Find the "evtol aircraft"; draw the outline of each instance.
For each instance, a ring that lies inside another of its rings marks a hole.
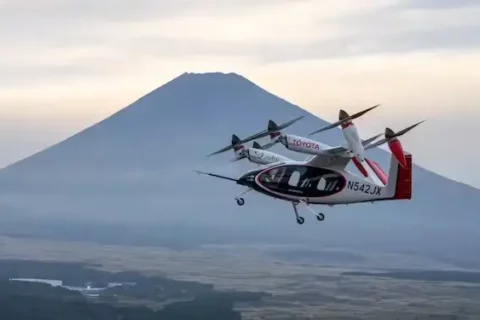
[[[423,122],[422,121],[397,132],[387,127],[383,138],[375,142],[382,134],[364,140],[360,139],[357,129],[352,121],[378,106],[374,106],[351,116],[342,109],[339,114],[339,121],[311,133],[313,134],[334,128],[340,125],[346,140],[345,144],[333,147],[307,138],[284,133],[281,131],[304,117],[299,117],[280,125],[270,120],[265,130],[242,140],[234,134],[230,145],[209,155],[217,154],[233,149],[236,157],[233,162],[245,158],[261,166],[247,172],[236,178],[194,170],[199,173],[234,182],[247,188],[234,198],[241,207],[245,202],[241,196],[253,190],[273,198],[286,201],[292,204],[298,225],[305,221],[298,211],[298,206],[302,205],[320,221],[326,219],[324,214],[315,212],[311,205],[326,205],[330,206],[359,203],[385,201],[410,200],[412,195],[412,155],[404,150],[398,138]],[[365,151],[386,143],[391,153],[388,175],[384,172],[378,163],[365,157]],[[306,160],[293,160],[265,150],[279,143],[288,149],[310,155]],[[270,135],[271,142],[261,147],[255,140],[253,148],[244,147],[244,143]],[[363,176],[355,174],[345,168],[352,160]],[[268,156],[251,156],[258,152]]]

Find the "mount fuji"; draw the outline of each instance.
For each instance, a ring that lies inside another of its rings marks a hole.
[[[196,175],[192,170],[199,169],[235,176],[253,166],[247,162],[228,163],[234,153],[228,153],[208,158],[207,154],[228,144],[233,133],[242,138],[265,129],[269,118],[279,123],[302,115],[306,117],[285,131],[303,135],[328,123],[304,110],[266,91],[238,74],[211,73],[199,74],[185,73],[167,83],[102,121],[49,148],[0,170],[0,204],[5,215],[27,221],[60,220],[73,224],[94,223],[134,226],[155,226],[180,225],[213,227],[225,231],[241,227],[252,232],[273,234],[286,238],[302,235],[317,245],[327,244],[354,247],[374,246],[381,249],[415,250],[438,252],[455,251],[474,252],[480,243],[480,235],[475,228],[480,222],[480,194],[479,190],[443,177],[418,166],[413,169],[413,197],[410,201],[317,208],[326,215],[325,222],[319,223],[305,212],[306,223],[301,227],[296,224],[291,206],[287,203],[251,193],[245,196],[246,205],[240,208],[235,204],[234,197],[240,190],[236,184]],[[322,133],[322,141],[334,145],[343,140],[339,129]],[[368,151],[370,157],[386,166],[389,154],[380,149]],[[289,152],[279,145],[270,150],[297,159],[304,159],[305,155]]]

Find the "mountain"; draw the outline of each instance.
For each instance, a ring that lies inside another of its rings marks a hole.
[[[185,73],[146,95],[108,118],[49,148],[20,161],[0,171],[1,208],[2,212],[27,219],[56,219],[73,223],[82,223],[86,221],[111,222],[130,225],[166,225],[178,223],[199,226],[214,226],[226,229],[242,226],[265,233],[279,234],[287,237],[302,234],[318,244],[331,244],[362,247],[373,246],[406,250],[412,248],[436,251],[476,248],[480,242],[475,226],[479,224],[480,194],[479,190],[445,178],[418,166],[414,167],[414,195],[411,201],[320,208],[326,215],[326,220],[320,224],[303,212],[308,222],[302,226],[296,225],[291,205],[252,193],[245,196],[246,206],[238,207],[233,199],[241,189],[233,183],[196,175],[191,169],[203,169],[234,176],[253,166],[246,162],[228,164],[234,153],[228,153],[208,158],[206,155],[228,144],[232,133],[243,137],[266,128],[268,119],[282,122],[303,114],[306,118],[286,130],[301,136],[327,123],[304,110],[266,91],[240,75],[217,73],[196,74]],[[336,145],[342,138],[340,129],[322,133],[322,141]],[[388,154],[379,149],[368,153],[382,164],[387,164]],[[305,157],[276,146],[271,150],[298,159]]]

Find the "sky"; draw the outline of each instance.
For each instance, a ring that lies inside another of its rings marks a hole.
[[[380,107],[357,121],[361,135],[367,136],[384,131],[385,125],[398,130],[420,120],[428,120],[402,140],[406,149],[415,154],[415,162],[435,172],[480,188],[480,171],[476,170],[480,157],[477,128],[480,123],[480,0],[149,0],[0,0],[0,167],[6,166],[65,138],[121,109],[143,95],[184,72],[237,72],[269,91],[329,121],[335,121],[340,108],[353,112],[380,103]]]

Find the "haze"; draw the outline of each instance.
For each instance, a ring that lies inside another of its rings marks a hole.
[[[240,73],[266,89],[329,121],[336,119],[339,107],[354,111],[379,103],[383,106],[357,122],[364,137],[381,131],[387,125],[395,129],[419,120],[428,119],[416,135],[405,137],[404,146],[416,154],[416,163],[441,174],[480,187],[480,172],[472,170],[480,157],[475,138],[480,114],[478,88],[480,84],[480,2],[473,0],[338,0],[332,1],[274,0],[236,1],[220,0],[200,1],[160,0],[116,1],[2,0],[0,4],[0,43],[4,49],[0,54],[0,165],[5,166],[63,139],[117,111],[144,94],[186,71],[195,72],[219,71]]]

